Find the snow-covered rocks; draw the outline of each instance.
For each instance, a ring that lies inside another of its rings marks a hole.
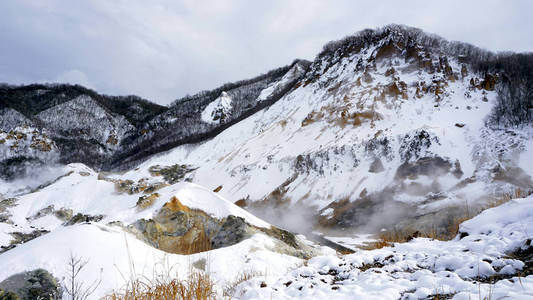
[[[89,96],[81,95],[72,100],[45,110],[36,115],[36,118],[42,122],[46,127],[58,137],[70,139],[74,136],[89,140],[94,139],[104,146],[102,151],[119,146],[121,140],[125,133],[134,129],[132,125],[122,116],[117,116],[110,113],[100,106],[98,102]]]
[[[208,104],[201,114],[201,118],[204,122],[209,123],[225,123],[231,113],[232,109],[232,99],[227,93],[223,91],[217,99],[212,102]]]
[[[57,147],[53,140],[44,132],[32,126],[27,126],[16,127],[6,132],[0,129],[0,178],[12,180],[18,177],[26,177],[32,174],[31,169],[35,169],[47,165],[52,165],[59,161],[60,155]]]
[[[266,88],[262,90],[257,98],[257,101],[262,101],[266,100],[277,92],[280,92],[290,86],[291,83],[297,80],[305,74],[305,70],[303,66],[299,64],[295,64],[280,80],[275,82],[271,84]]]

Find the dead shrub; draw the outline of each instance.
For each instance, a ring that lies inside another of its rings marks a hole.
[[[157,300],[162,299],[193,300],[207,300],[216,298],[215,285],[208,274],[197,272],[192,272],[186,280],[182,280],[174,279],[166,281],[158,280],[149,280],[137,279],[127,284],[126,288],[120,292],[115,292],[104,297],[103,300]]]

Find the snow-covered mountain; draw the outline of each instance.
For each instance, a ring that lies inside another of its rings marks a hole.
[[[462,43],[448,41],[415,28],[392,24],[376,30],[366,30],[326,45],[313,62],[299,60],[255,78],[231,84],[180,99],[165,108],[134,96],[122,97],[105,96],[79,86],[60,85],[0,86],[0,171],[3,179],[0,194],[0,289],[8,289],[11,275],[43,268],[59,281],[68,275],[64,267],[70,253],[91,260],[82,278],[86,282],[102,281],[93,296],[100,297],[128,282],[131,276],[152,276],[170,265],[183,275],[192,269],[210,273],[220,287],[233,286],[216,292],[246,299],[275,299],[344,297],[421,299],[436,295],[465,299],[491,286],[482,280],[495,275],[499,280],[494,288],[498,295],[532,296],[518,290],[517,282],[503,283],[523,272],[522,285],[531,288],[531,208],[533,149],[533,92],[532,54],[496,54]],[[413,242],[365,252],[341,242],[352,241],[355,234],[410,229],[442,235],[459,219],[503,198],[522,198],[486,211],[460,226],[460,234],[451,241],[437,241],[412,235]],[[321,242],[355,254],[339,257]],[[235,285],[235,281],[244,272],[254,278]]]
[[[13,179],[17,170],[22,170],[27,161],[34,160],[33,167],[37,162],[49,164],[55,162],[65,164],[73,162],[80,162],[99,170],[123,169],[132,166],[153,154],[170,149],[178,145],[203,141],[216,135],[226,128],[276,101],[288,91],[303,74],[309,63],[302,60],[296,60],[292,65],[276,69],[252,79],[226,84],[212,91],[206,91],[177,100],[166,108],[135,96],[115,97],[102,95],[80,86],[58,85],[0,86],[0,129],[7,132],[25,126],[49,136],[60,153],[56,161],[40,160],[38,154],[34,153],[19,151],[10,155],[19,159],[1,160],[2,168],[13,169],[9,174],[2,172],[0,176],[6,179]],[[225,105],[233,104],[226,108],[217,108],[221,92],[234,102],[225,99]],[[206,110],[216,110],[214,116],[209,115],[210,121],[205,119]]]
[[[122,176],[137,181],[148,174],[151,165],[188,164],[196,168],[190,175],[191,181],[210,187],[223,186],[220,193],[227,198],[274,222],[295,229],[312,224],[313,216],[321,225],[339,228],[369,227],[373,229],[396,224],[407,218],[424,226],[444,225],[451,217],[442,208],[464,209],[465,204],[473,206],[505,193],[513,193],[517,189],[529,190],[533,188],[532,171],[526,167],[531,160],[531,127],[525,123],[520,126],[498,126],[491,119],[499,100],[497,89],[505,76],[503,72],[481,71],[476,60],[487,53],[472,46],[449,42],[414,29],[400,26],[391,26],[375,31],[364,31],[353,37],[327,45],[293,89],[277,102],[232,126],[213,138],[201,143],[180,146],[150,159]],[[225,93],[211,104],[231,103]]]

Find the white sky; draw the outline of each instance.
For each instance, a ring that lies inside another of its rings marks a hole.
[[[327,41],[338,39],[365,28],[373,28],[392,23],[414,26],[451,40],[460,40],[491,50],[533,51],[532,19],[533,1],[528,0],[438,1],[316,1],[312,0],[284,1],[211,1],[189,0],[180,1],[106,0],[81,1],[63,0],[6,0],[0,2],[0,81],[16,84],[38,82],[66,82],[82,84],[103,93],[116,95],[135,94],[161,104],[166,104],[177,98],[203,90],[214,88],[224,83],[252,77],[289,63],[296,58],[313,59]]]

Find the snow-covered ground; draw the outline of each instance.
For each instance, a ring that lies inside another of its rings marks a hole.
[[[67,262],[71,254],[88,262],[79,280],[88,284],[101,279],[101,284],[90,299],[96,299],[122,287],[132,278],[154,278],[165,275],[169,278],[186,278],[191,270],[208,272],[217,287],[219,295],[244,273],[281,276],[289,270],[303,264],[303,259],[282,253],[285,246],[278,240],[261,233],[256,234],[235,245],[192,255],[180,255],[163,252],[144,242],[125,230],[123,226],[112,225],[118,223],[127,225],[141,219],[152,219],[163,205],[175,197],[188,209],[202,211],[215,219],[222,219],[231,215],[242,218],[251,225],[264,228],[271,228],[269,224],[207,189],[195,184],[182,182],[157,189],[158,199],[150,206],[140,210],[136,204],[142,194],[117,191],[116,183],[104,178],[83,164],[71,164],[56,172],[57,178],[48,185],[14,199],[12,204],[6,206],[9,222],[0,224],[0,246],[8,246],[13,239],[12,233],[29,234],[36,230],[49,232],[0,254],[0,282],[16,273],[42,268],[50,272],[61,281],[67,276]],[[104,216],[100,221],[69,225],[54,212],[72,210],[72,214],[80,213],[89,216]],[[335,253],[330,249],[313,244],[302,236],[298,239],[307,244],[319,253]]]
[[[5,232],[19,232],[28,233],[36,229],[52,231],[61,226],[64,221],[50,214],[39,217],[39,213],[52,206],[53,210],[66,209],[71,209],[73,214],[79,213],[91,216],[103,215],[103,223],[120,221],[125,224],[130,224],[140,219],[151,219],[163,205],[171,200],[173,196],[177,197],[182,204],[192,209],[199,209],[216,218],[220,219],[230,215],[244,218],[249,223],[259,227],[270,228],[269,224],[230,202],[217,194],[196,184],[183,182],[162,188],[157,191],[159,198],[148,208],[141,210],[136,206],[140,194],[130,194],[118,191],[114,182],[97,178],[99,174],[82,164],[71,164],[64,167],[62,171],[56,173],[59,179],[52,184],[32,193],[25,194],[18,197],[14,206],[8,209],[12,224],[0,223],[3,227]],[[0,245],[6,245],[10,239],[0,239]]]
[[[160,189],[161,198],[154,207],[141,212],[133,208],[138,195],[116,194],[114,184],[98,178],[92,170],[80,164],[73,164],[66,168],[68,174],[49,186],[20,198],[17,205],[9,209],[14,224],[0,223],[0,241],[4,244],[10,240],[7,232],[44,228],[51,232],[20,245],[0,255],[0,281],[15,273],[41,268],[45,268],[61,280],[67,275],[65,267],[70,254],[89,260],[80,278],[84,283],[103,279],[92,298],[96,299],[122,287],[134,276],[153,278],[163,274],[184,279],[191,270],[208,272],[215,283],[220,297],[243,274],[253,274],[253,278],[230,289],[235,299],[319,299],[329,297],[337,299],[425,299],[437,294],[460,299],[483,299],[491,294],[493,299],[533,299],[533,275],[520,275],[526,267],[516,254],[518,249],[531,252],[533,233],[533,196],[512,200],[500,206],[486,210],[460,226],[461,234],[451,241],[441,241],[421,238],[376,250],[359,250],[359,246],[373,241],[370,235],[324,236],[328,239],[355,250],[353,254],[339,255],[327,247],[316,248],[321,255],[305,260],[280,253],[279,242],[263,234],[257,234],[235,245],[192,255],[169,254],[154,248],[119,227],[107,225],[111,221],[131,222],[139,218],[149,218],[169,198],[176,196],[183,205],[204,210],[211,215],[220,218],[230,214],[240,216],[256,226],[269,226],[269,224],[230,203],[215,193],[195,184],[180,183]],[[103,221],[61,227],[61,221],[51,215],[38,218],[27,218],[51,204],[61,207],[70,207],[85,213],[106,215]]]
[[[221,289],[236,280],[241,273],[260,274],[271,276],[280,276],[289,270],[303,264],[303,260],[275,252],[276,245],[272,239],[262,234],[258,234],[238,244],[228,247],[192,255],[169,254],[154,248],[117,228],[94,223],[96,224],[82,224],[61,228],[0,255],[0,281],[16,273],[42,268],[46,269],[59,279],[67,277],[67,263],[71,254],[88,262],[79,278],[80,282],[88,284],[101,279],[101,284],[90,299],[97,299],[123,287],[132,278],[164,279],[169,278],[186,278],[191,270],[206,271],[218,288],[221,297]]]
[[[239,299],[427,299],[436,294],[456,299],[533,299],[533,275],[524,276],[520,273],[525,263],[508,254],[520,249],[531,251],[533,234],[533,195],[528,198],[513,200],[496,208],[488,209],[476,217],[461,224],[460,229],[466,236],[449,241],[441,241],[424,238],[417,238],[407,243],[398,243],[391,247],[367,251],[360,250],[353,254],[342,256],[320,256],[312,258],[302,266],[280,277],[256,278],[239,285],[235,295]],[[260,288],[262,282],[266,282],[266,287]]]

